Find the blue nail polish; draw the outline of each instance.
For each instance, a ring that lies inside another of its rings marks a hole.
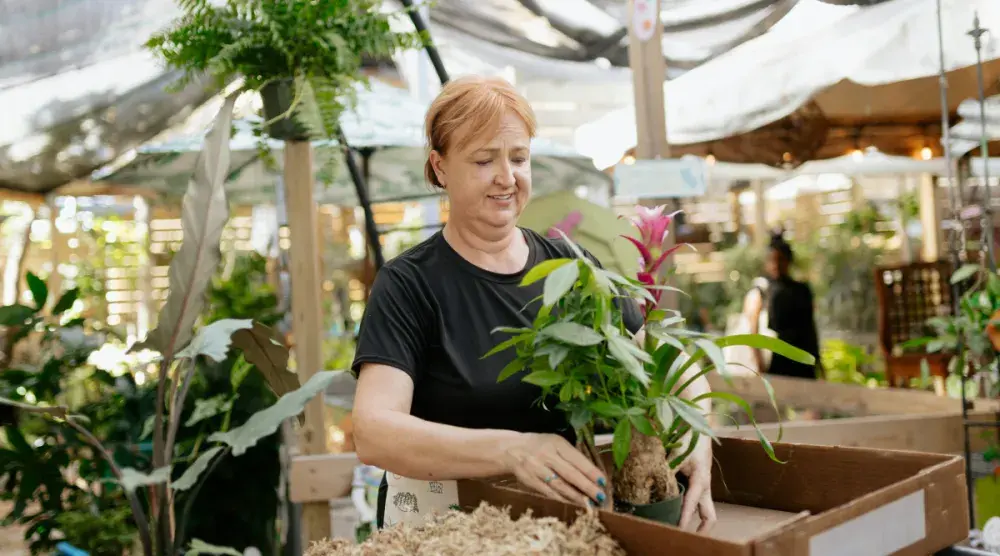
[[[596,507],[596,505],[593,500],[588,499],[587,502],[588,506],[592,508]]]
[[[602,492],[598,492],[596,496],[596,499],[598,503],[602,503],[605,501],[606,495]]]
[[[601,487],[605,487],[606,485],[606,481],[604,477],[599,477],[597,480],[597,484]]]

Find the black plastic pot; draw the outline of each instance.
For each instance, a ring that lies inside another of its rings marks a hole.
[[[650,504],[642,505],[633,505],[620,501],[616,501],[616,510],[623,513],[629,513],[636,516],[671,525],[677,526],[680,521],[683,498],[685,490],[683,485],[678,485],[680,489],[680,493],[677,497]]]
[[[272,81],[263,87],[260,92],[263,103],[263,113],[265,121],[274,121],[268,126],[267,131],[271,138],[282,140],[304,141],[309,139],[309,135],[305,127],[294,117],[295,113],[287,113],[295,96],[292,79],[285,79]]]

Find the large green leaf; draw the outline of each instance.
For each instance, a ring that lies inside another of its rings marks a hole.
[[[521,381],[542,387],[549,387],[561,384],[567,380],[567,377],[561,373],[554,371],[546,371],[536,371],[524,377]]]
[[[227,356],[232,340],[233,334],[237,331],[250,329],[254,322],[250,319],[221,319],[201,328],[188,345],[176,354],[176,358],[192,358],[203,355],[217,362],[223,361]]]
[[[273,405],[252,415],[243,425],[226,432],[217,432],[208,437],[210,441],[224,443],[231,447],[233,455],[237,457],[244,453],[261,439],[275,432],[282,422],[301,413],[307,403],[327,387],[339,371],[324,371],[314,375],[300,388],[284,395]]]
[[[37,310],[41,310],[44,307],[48,297],[48,289],[46,283],[34,273],[28,272],[26,276],[26,281],[32,296],[34,305]]]
[[[79,296],[79,288],[74,288],[64,292],[57,301],[52,311],[54,315],[58,316],[72,308]]]
[[[192,426],[200,422],[230,410],[234,400],[229,394],[222,394],[206,399],[197,399],[195,402],[195,407],[185,425],[188,427]]]
[[[232,337],[233,346],[241,350],[244,358],[259,370],[274,393],[280,397],[294,390],[300,386],[298,375],[288,370],[288,363],[289,353],[286,347],[276,339],[270,328],[258,322],[254,322],[252,328],[235,331]]]
[[[0,307],[0,326],[18,326],[22,325],[36,313],[35,309],[19,304],[4,306]]]
[[[981,266],[974,264],[965,264],[953,273],[950,279],[950,284],[956,284],[964,281],[970,278],[982,269]]]
[[[546,336],[551,337],[559,341],[578,346],[588,346],[600,344],[604,339],[602,335],[590,328],[573,322],[557,322],[544,328],[540,334]]]
[[[515,358],[502,369],[497,378],[497,383],[504,381],[517,373],[524,370],[525,366],[525,362],[519,358]]]
[[[567,263],[571,263],[573,259],[563,258],[549,259],[537,264],[528,271],[523,278],[520,284],[522,286],[526,286],[544,278]]]
[[[193,327],[204,305],[205,292],[221,261],[220,244],[224,228],[228,221],[229,212],[224,185],[229,172],[230,158],[229,138],[236,94],[231,94],[225,100],[199,154],[193,177],[183,198],[181,219],[183,239],[181,246],[172,259],[169,268],[169,294],[159,313],[156,327],[140,345],[152,347],[168,358],[172,358],[177,351],[191,340]]]
[[[629,345],[633,345],[630,341],[620,337],[612,337],[608,339],[608,348],[609,352],[626,370],[631,375],[644,386],[649,386],[650,379],[639,359],[635,357],[629,348]]]
[[[149,486],[166,483],[170,478],[171,469],[168,465],[157,469],[148,474],[136,470],[130,467],[121,468],[121,476],[119,480],[120,485],[128,492],[133,492],[137,489],[144,486]]]
[[[208,467],[217,454],[226,449],[222,446],[216,446],[205,451],[189,466],[178,480],[173,482],[171,486],[173,490],[178,491],[188,490],[196,485],[199,477]]]
[[[716,343],[706,339],[695,339],[694,344],[706,354],[717,371],[731,384],[730,375],[723,351]]]
[[[814,356],[779,339],[769,336],[754,334],[748,334],[744,335],[736,335],[728,336],[718,339],[715,343],[721,347],[737,346],[738,345],[767,350],[804,365],[814,365],[816,361]]]
[[[672,425],[674,418],[674,413],[667,398],[657,398],[655,401],[655,406],[657,418],[663,428],[664,431],[669,431]]]
[[[692,403],[677,397],[673,396],[667,398],[669,404],[675,415],[679,417],[691,426],[692,430],[696,431],[701,434],[712,438],[716,438],[705,416],[699,408]]]
[[[551,306],[556,304],[573,286],[576,282],[579,276],[579,265],[574,263],[562,265],[550,274],[546,279],[544,283],[543,294],[543,301],[544,305]]]

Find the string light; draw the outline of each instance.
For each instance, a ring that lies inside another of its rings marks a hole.
[[[706,164],[710,165],[710,166],[715,164],[716,160],[715,156],[713,154],[710,154],[706,155],[705,160]]]
[[[930,160],[933,156],[933,152],[931,148],[926,146],[921,149],[920,154],[920,158],[923,160]]]
[[[622,162],[627,165],[631,165],[635,163],[636,159],[633,155],[627,155],[623,158]]]
[[[854,149],[850,154],[852,158],[855,162],[860,162],[862,161],[864,157],[864,152],[859,149]]]

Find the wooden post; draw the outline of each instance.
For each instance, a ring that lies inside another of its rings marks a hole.
[[[769,243],[769,236],[767,226],[767,210],[764,181],[759,179],[752,182],[752,186],[755,197],[754,242],[758,247],[766,247]]]
[[[317,207],[313,192],[313,158],[311,146],[308,142],[286,141],[284,148],[284,188],[290,238],[289,258],[293,320],[292,327],[296,365],[300,382],[304,383],[316,373],[322,370],[322,305],[319,301],[322,297],[319,259],[319,244],[317,234]],[[318,396],[306,406],[301,453],[308,455],[326,454],[327,450],[322,394]],[[302,519],[305,544],[329,537],[331,532],[329,502],[323,501],[303,505]]]
[[[637,141],[635,155],[637,159],[654,159],[670,157],[670,150],[666,133],[666,118],[664,92],[664,85],[666,78],[666,64],[662,49],[663,26],[660,16],[660,0],[629,0],[629,61],[633,76],[633,85],[636,121]],[[678,307],[677,293],[664,290],[660,303],[661,307],[674,309]],[[674,226],[664,248],[669,248],[675,240],[676,227]],[[653,204],[661,204],[667,199],[652,199]]]
[[[923,174],[919,179],[918,191],[919,203],[919,213],[922,226],[922,240],[921,259],[926,262],[933,262],[939,260],[941,252],[941,230],[940,207],[937,194],[937,186],[933,175]]]
[[[906,216],[903,211],[904,207],[902,203],[908,191],[908,184],[909,176],[898,176],[897,187],[897,204],[898,208],[897,221],[898,232],[901,243],[901,257],[903,262],[907,264],[912,263],[914,258],[907,230]]]

